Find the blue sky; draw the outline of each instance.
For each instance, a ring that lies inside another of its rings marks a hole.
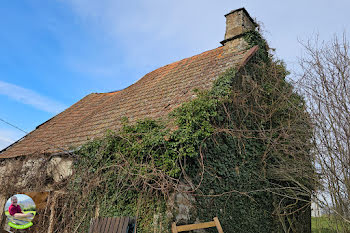
[[[28,132],[90,93],[97,92],[107,92],[122,89],[130,85],[147,73],[161,66],[220,46],[219,42],[224,39],[225,27],[225,14],[234,9],[244,6],[253,18],[262,23],[265,36],[268,40],[271,47],[276,48],[276,55],[285,61],[290,70],[298,70],[297,59],[302,53],[302,47],[297,40],[306,40],[318,33],[321,40],[329,40],[336,34],[340,35],[345,30],[349,30],[350,22],[349,17],[350,1],[296,0],[292,1],[226,0],[179,0],[175,1],[155,0],[140,1],[112,0],[53,0],[49,1],[35,0],[8,1],[4,0],[0,9],[0,104],[0,118],[15,125]],[[19,139],[24,133],[0,121],[0,149]]]

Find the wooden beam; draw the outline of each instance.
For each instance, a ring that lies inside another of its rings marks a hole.
[[[172,233],[178,233],[176,224],[174,221],[172,224]]]
[[[202,229],[213,227],[216,227],[219,233],[224,233],[218,218],[216,217],[214,217],[214,221],[202,223],[193,224],[178,226],[177,227],[175,222],[172,223],[172,233],[176,233],[186,231]]]
[[[224,233],[218,218],[216,217],[214,217],[214,221],[219,233]]]
[[[209,222],[194,224],[180,226],[177,226],[177,231],[180,232],[192,230],[203,229],[213,227],[217,226],[216,225],[214,221]]]

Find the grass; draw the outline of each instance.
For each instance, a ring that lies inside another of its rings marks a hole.
[[[23,213],[30,213],[34,214],[34,217],[36,215],[36,211],[23,211]],[[10,211],[5,211],[5,215],[10,215],[9,212]]]
[[[328,233],[341,232],[339,233],[347,232],[350,228],[350,227],[346,229],[345,231],[344,226],[339,226],[340,224],[338,226],[338,232],[337,230],[337,226],[334,220],[333,222],[332,219],[326,216],[321,216],[323,217],[312,217],[312,233]]]

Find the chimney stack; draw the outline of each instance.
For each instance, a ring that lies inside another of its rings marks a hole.
[[[250,16],[248,12],[247,12],[245,8],[241,8],[234,10],[225,15],[226,19],[226,29],[225,36],[224,40],[220,42],[224,46],[228,44],[229,44],[229,47],[245,46],[241,43],[243,43],[242,39],[240,39],[244,34],[245,32],[253,30],[258,26]]]

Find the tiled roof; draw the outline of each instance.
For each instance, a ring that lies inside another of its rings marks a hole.
[[[178,61],[155,70],[147,74],[141,79],[134,84],[120,91],[109,93],[95,93],[88,95],[64,111],[38,127],[33,131],[12,145],[0,152],[0,158],[8,158],[27,155],[42,154],[49,154],[63,152],[69,148],[79,146],[91,139],[103,136],[107,129],[115,130],[119,128],[123,117],[128,117],[130,122],[134,122],[138,119],[147,117],[152,118],[166,117],[170,111],[184,102],[190,100],[193,96],[192,89],[207,89],[211,86],[214,79],[228,68],[241,65],[245,62],[252,53],[252,50],[228,51],[222,46],[195,56]]]

